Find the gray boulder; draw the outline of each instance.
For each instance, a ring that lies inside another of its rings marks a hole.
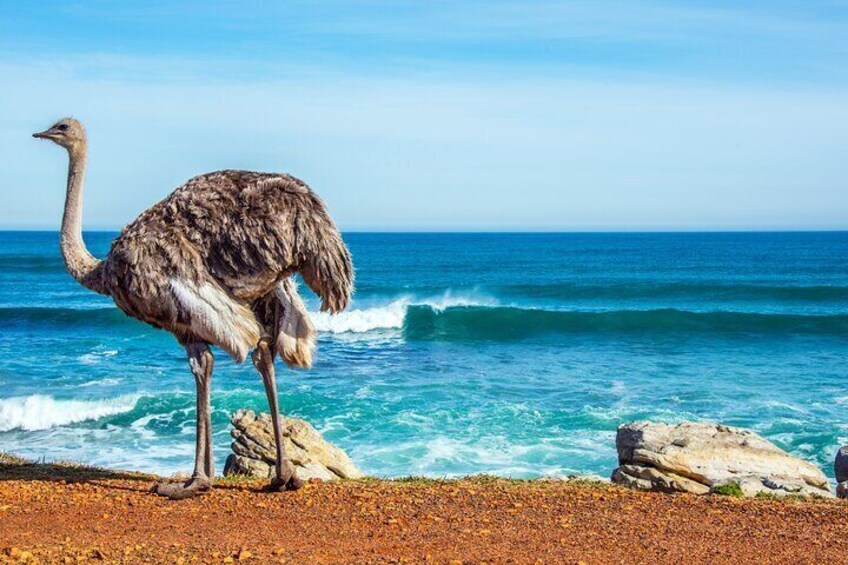
[[[307,422],[300,419],[281,417],[286,454],[295,466],[299,477],[305,480],[313,479],[332,480],[342,478],[359,478],[364,476],[354,465],[344,451],[328,442]],[[251,411],[238,411],[231,420],[233,427],[231,434],[234,440],[231,446],[233,452],[226,461],[223,475],[241,475],[259,478],[269,478],[272,474],[276,459],[274,436],[270,414],[262,413],[258,417]]]
[[[835,459],[834,466],[835,478],[838,483],[848,481],[848,446],[842,446],[837,452]]]
[[[760,493],[779,495],[793,495],[833,497],[827,478],[815,465],[790,455],[752,431],[713,423],[687,422],[675,425],[645,422],[635,422],[619,426],[616,441],[620,466],[613,473],[611,481],[635,488],[668,492],[708,493],[721,485],[736,483],[744,496],[754,496]]]
[[[848,446],[842,446],[837,452],[834,464],[834,470],[837,483],[838,483],[836,491],[839,498],[848,498]]]

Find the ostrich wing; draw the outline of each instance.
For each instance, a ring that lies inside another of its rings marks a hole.
[[[288,175],[256,173],[241,171],[224,171],[195,177],[173,194],[167,207],[175,223],[184,225],[183,235],[204,257],[205,266],[209,273],[237,297],[252,301],[272,291],[277,281],[293,272],[299,272],[308,286],[322,299],[322,309],[337,313],[347,306],[353,287],[353,272],[350,255],[335,224],[329,216],[322,201],[301,181]]]
[[[288,175],[234,171],[220,171],[193,178],[126,226],[110,251],[111,295],[125,312],[157,326],[171,329],[186,322],[176,306],[172,307],[170,281],[175,278],[196,287],[211,285],[210,293],[219,289],[240,303],[248,306],[274,290],[276,283],[295,272],[299,272],[307,284],[322,300],[322,310],[337,312],[347,307],[353,288],[353,270],[349,253],[322,202],[302,181]]]

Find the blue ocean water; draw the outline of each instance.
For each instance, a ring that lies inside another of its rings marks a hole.
[[[848,442],[848,233],[524,234],[346,234],[357,267],[358,291],[350,311],[335,317],[315,315],[321,333],[315,369],[295,372],[279,367],[282,411],[311,421],[329,439],[345,449],[364,471],[377,476],[491,474],[519,477],[591,472],[607,475],[616,464],[614,433],[618,424],[639,418],[669,422],[704,419],[753,428],[791,452],[820,464],[829,475],[835,448]],[[170,474],[191,469],[194,445],[194,390],[184,353],[171,336],[123,316],[109,301],[78,286],[62,268],[56,233],[4,232],[0,242],[0,449],[36,458],[63,459]],[[228,415],[237,408],[267,409],[260,379],[250,364],[238,366],[218,351],[213,394],[216,457],[220,468],[229,450]],[[85,238],[95,255],[104,256],[113,233],[88,233]]]

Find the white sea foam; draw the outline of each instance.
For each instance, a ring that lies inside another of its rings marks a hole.
[[[617,396],[624,396],[628,393],[628,388],[625,382],[621,380],[613,380],[609,389],[611,393]]]
[[[388,304],[359,309],[355,308],[333,315],[323,312],[312,313],[311,316],[317,330],[321,332],[338,334],[345,333],[362,333],[379,330],[389,330],[402,328],[409,306],[428,306],[433,309],[439,311],[452,307],[471,306],[491,306],[497,304],[493,300],[483,297],[459,296],[447,291],[443,296],[420,299],[412,297],[402,297],[394,300]]]
[[[121,381],[121,379],[111,378],[104,378],[85,382],[77,386],[81,387],[102,386],[109,386],[119,384]]]
[[[129,412],[134,409],[140,397],[139,395],[129,395],[99,400],[58,400],[46,395],[31,395],[31,396],[0,399],[0,432],[18,429],[27,431],[42,430],[79,422],[98,419],[107,416]]]
[[[346,332],[361,333],[384,329],[398,329],[402,327],[409,303],[404,300],[398,300],[388,305],[379,307],[351,310],[334,315],[324,312],[313,313],[312,318],[317,331],[337,334]]]
[[[480,472],[509,477],[530,477],[566,474],[580,470],[562,466],[561,459],[569,453],[568,447],[547,441],[543,438],[539,441],[525,444],[514,442],[503,436],[461,437],[438,435],[423,436],[418,438],[388,445],[367,444],[350,447],[348,452],[354,460],[362,463],[365,471],[380,476],[397,476],[408,474],[436,477],[461,476]],[[596,444],[592,444],[591,451],[579,447],[572,458],[582,460],[598,452]],[[368,461],[382,461],[380,469],[368,469]],[[607,442],[603,454],[609,459],[614,452]]]
[[[118,354],[118,350],[99,350],[86,353],[79,357],[79,361],[84,364],[89,365],[99,364],[104,358],[112,357]]]

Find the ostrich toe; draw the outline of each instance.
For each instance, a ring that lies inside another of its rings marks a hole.
[[[302,479],[301,480],[293,470],[288,477],[274,477],[273,476],[266,490],[273,492],[284,491],[295,491],[301,488],[305,483]]]
[[[206,491],[210,490],[212,486],[211,481],[205,478],[193,478],[184,483],[158,483],[154,486],[153,491],[157,495],[168,498],[172,500],[181,500],[194,497]]]

